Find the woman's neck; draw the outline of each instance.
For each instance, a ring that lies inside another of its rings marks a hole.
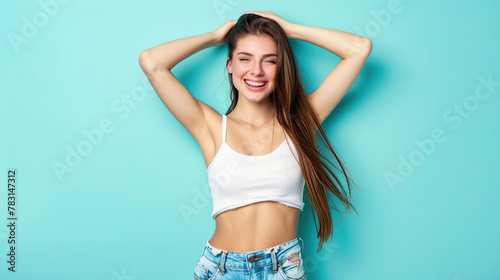
[[[269,101],[265,102],[255,103],[257,102],[246,102],[243,100],[239,100],[235,108],[231,113],[232,117],[236,118],[241,121],[247,123],[252,126],[259,127],[267,124],[273,120],[275,116],[275,109],[269,97]]]

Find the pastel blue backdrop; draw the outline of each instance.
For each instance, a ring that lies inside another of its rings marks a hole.
[[[323,125],[330,140],[364,190],[352,194],[360,216],[348,214],[340,225],[336,214],[334,236],[319,254],[315,254],[318,243],[308,203],[301,215],[299,234],[306,242],[303,257],[308,279],[369,280],[409,279],[428,280],[500,279],[500,208],[499,204],[500,70],[499,1],[431,1],[427,0],[327,1],[244,1],[240,0],[180,1],[101,1],[41,0],[3,3],[1,11],[0,140],[0,279],[136,279],[192,279],[193,269],[215,227],[205,165],[197,142],[176,120],[156,95],[138,64],[139,52],[167,41],[208,32],[249,10],[271,10],[292,22],[341,30],[369,37],[373,43],[372,53],[356,82]],[[221,46],[199,52],[175,67],[174,72],[196,97],[224,114],[229,105],[228,83],[224,66],[227,48]],[[340,61],[338,56],[306,42],[291,40],[298,61],[313,90]],[[16,193],[15,272],[8,271],[11,233],[7,225],[7,171],[17,169]]]

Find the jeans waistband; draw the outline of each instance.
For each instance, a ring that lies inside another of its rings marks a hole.
[[[260,267],[264,265],[272,264],[272,269],[273,273],[276,273],[281,261],[288,255],[302,252],[303,248],[303,241],[299,236],[287,242],[271,247],[255,251],[242,252],[230,251],[217,248],[214,247],[207,241],[204,254],[207,259],[217,264],[221,271],[224,274],[226,266],[235,269],[251,269],[255,267]]]
[[[297,235],[297,237],[287,242],[271,247],[259,250],[246,252],[237,252],[220,249],[212,246],[209,242],[209,240],[207,240],[206,245],[206,247],[209,247],[214,255],[218,255],[222,252],[230,252],[233,254],[240,254],[243,256],[249,253],[264,253],[269,254],[273,249],[276,253],[280,247],[283,249],[293,246],[295,243],[299,242],[301,243],[301,247],[303,247],[303,240],[299,237]]]

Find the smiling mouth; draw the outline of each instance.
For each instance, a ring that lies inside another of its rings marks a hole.
[[[266,85],[268,83],[266,82],[254,82],[246,80],[244,80],[245,83],[251,86],[256,87],[262,87]]]

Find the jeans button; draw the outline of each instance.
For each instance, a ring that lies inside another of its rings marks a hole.
[[[253,256],[249,258],[249,260],[252,264],[255,260],[255,257]]]

